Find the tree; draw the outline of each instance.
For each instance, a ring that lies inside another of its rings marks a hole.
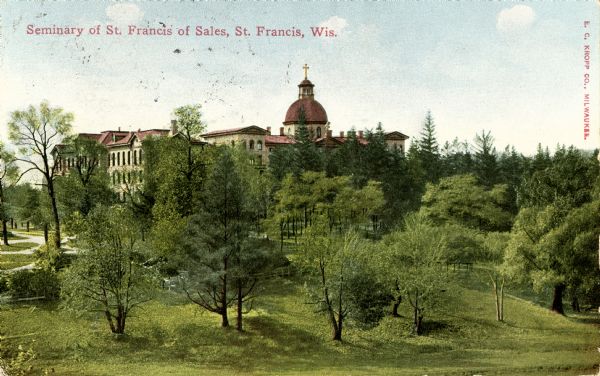
[[[439,184],[427,184],[427,190],[422,199],[421,214],[439,224],[444,223],[454,223],[477,229],[489,231],[509,229],[512,221],[512,214],[505,209],[508,204],[507,186],[503,185],[497,185],[488,190],[481,186],[474,175],[460,175],[440,179]]]
[[[448,176],[468,174],[474,172],[474,163],[473,156],[471,152],[471,147],[467,141],[459,141],[457,137],[451,142],[453,143],[446,142],[441,151],[442,168],[444,176]]]
[[[573,306],[578,307],[578,290],[594,284],[589,282],[598,279],[597,257],[598,237],[600,233],[600,201],[593,201],[567,212],[550,204],[543,209],[523,208],[518,215],[507,250],[506,267],[515,278],[531,282],[535,290],[539,291],[546,286],[552,287],[554,291],[551,310],[564,315],[563,297],[570,289]]]
[[[207,180],[203,211],[189,217],[187,229],[182,241],[186,261],[190,274],[190,282],[186,289],[186,294],[190,300],[205,309],[221,316],[222,327],[229,326],[227,307],[237,302],[237,329],[242,330],[243,304],[254,290],[258,277],[259,271],[263,271],[269,260],[269,249],[256,237],[251,237],[249,232],[252,222],[252,217],[248,211],[248,201],[247,184],[242,179],[230,148],[225,147],[220,149],[220,153]]]
[[[316,218],[312,225],[308,227],[300,243],[300,254],[292,260],[303,267],[313,277],[311,285],[316,286],[315,301],[318,307],[318,311],[325,312],[332,329],[332,339],[341,342],[344,324],[349,312],[349,286],[347,282],[352,272],[351,264],[353,257],[357,252],[359,245],[358,235],[353,231],[347,231],[341,238],[330,235],[326,217],[321,215]]]
[[[7,201],[7,194],[6,189],[16,182],[18,178],[18,168],[16,165],[16,160],[14,154],[6,150],[5,146],[0,142],[0,218],[2,222],[3,243],[8,246],[8,234],[7,223],[9,219],[9,205]]]
[[[186,206],[187,210],[183,213],[188,216],[192,211],[194,207],[194,187],[197,182],[196,175],[203,174],[205,165],[199,156],[199,153],[194,145],[198,143],[195,137],[197,137],[207,128],[201,119],[200,105],[187,105],[175,109],[174,114],[176,118],[177,132],[174,137],[178,136],[183,140],[185,155],[184,159],[185,161],[179,168],[180,172],[185,178],[185,186],[179,188],[187,193],[187,197],[186,201],[190,204]]]
[[[106,171],[107,152],[106,148],[95,140],[81,136],[67,139],[60,152],[73,159],[73,166],[67,175],[56,178],[57,199],[65,216],[78,212],[86,216],[97,203],[109,205],[114,201],[114,194],[109,185],[109,177]]]
[[[61,234],[59,212],[56,197],[55,182],[57,165],[53,164],[51,153],[52,149],[60,143],[61,139],[70,133],[73,117],[72,113],[66,113],[59,107],[52,108],[47,102],[42,102],[37,110],[33,105],[22,111],[15,111],[11,113],[11,118],[8,124],[9,128],[9,138],[19,149],[21,157],[16,159],[30,167],[22,173],[37,171],[42,175],[43,180],[42,185],[46,188],[51,204],[54,226],[54,245],[59,250],[61,246]]]
[[[99,310],[103,312],[112,333],[124,335],[127,319],[135,308],[152,297],[156,283],[152,269],[143,265],[148,258],[146,246],[139,242],[139,233],[131,213],[122,206],[103,207],[99,205],[89,213],[87,218],[79,223],[77,240],[78,256],[65,274],[62,293],[65,307],[77,310]]]
[[[522,154],[518,153],[514,147],[507,146],[498,159],[498,164],[499,182],[508,186],[509,204],[508,210],[515,215],[518,211],[517,193],[525,174],[528,169],[529,159],[525,158]]]
[[[494,298],[496,313],[496,321],[504,321],[504,295],[506,284],[510,279],[510,275],[502,264],[509,237],[508,233],[499,233],[488,233],[485,238],[484,247],[487,251],[491,263],[490,267],[486,272],[489,278],[490,284],[492,288]]]
[[[443,266],[444,255],[446,248],[445,239],[437,229],[427,220],[422,216],[414,214],[406,217],[403,231],[397,231],[383,238],[384,252],[380,258],[381,268],[387,275],[392,294],[396,293],[398,288],[413,308],[413,325],[412,330],[413,334],[419,335],[423,333],[422,323],[426,312],[437,304],[443,296],[443,291],[449,282],[449,278]]]
[[[307,171],[322,171],[324,166],[323,156],[319,148],[317,148],[312,139],[306,123],[306,115],[303,107],[300,107],[299,116],[294,138],[295,143],[293,145],[294,149],[296,149],[296,156],[295,161],[296,165],[295,170],[300,172]]]
[[[46,193],[33,187],[29,184],[21,184],[16,186],[15,186],[9,191],[15,204],[16,208],[15,212],[18,218],[27,222],[27,228],[28,230],[31,223],[38,228],[43,230],[46,243],[48,242],[48,226],[52,221],[52,217],[49,200]]]
[[[480,183],[485,187],[490,188],[498,182],[498,167],[497,154],[494,145],[494,139],[490,131],[482,130],[481,134],[476,134],[475,141],[475,153],[474,157],[475,165],[475,173]]]
[[[437,182],[441,174],[440,167],[440,158],[439,147],[435,133],[435,123],[431,111],[428,111],[424,121],[422,130],[420,134],[420,138],[417,142],[418,155],[425,173],[427,181],[433,182]]]
[[[594,185],[597,181],[600,169],[597,163],[596,154],[590,155],[574,148],[558,147],[549,163],[545,152],[539,146],[538,153],[532,162],[532,168],[544,168],[535,170],[525,179],[519,189],[519,214],[511,232],[511,240],[507,249],[507,266],[513,270],[513,274],[531,282],[537,290],[552,284],[554,291],[551,310],[563,314],[563,297],[567,289],[572,282],[568,280],[566,270],[571,267],[575,271],[579,270],[579,266],[570,264],[562,252],[570,248],[566,246],[549,246],[557,243],[547,242],[565,223],[572,211],[585,205],[593,200]]]

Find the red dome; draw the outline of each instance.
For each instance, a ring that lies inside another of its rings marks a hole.
[[[306,124],[326,124],[328,120],[326,112],[323,106],[317,101],[311,98],[302,98],[292,103],[287,112],[283,124],[287,125],[297,123],[299,118],[301,108],[305,109],[304,110]]]

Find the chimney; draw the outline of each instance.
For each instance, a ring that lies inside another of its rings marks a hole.
[[[177,120],[173,120],[175,119],[171,120],[171,125],[170,129],[171,135],[175,135],[178,131],[177,126]]]
[[[363,132],[364,131],[360,130],[358,132],[358,138],[361,138],[362,140],[363,136]]]
[[[285,135],[284,132],[284,127],[280,127],[280,136],[284,136]]]
[[[118,130],[119,133],[121,131],[121,127],[119,125]]]
[[[266,128],[267,130],[268,135],[271,135],[271,127],[269,126]]]
[[[332,138],[332,130],[327,130],[327,138]]]
[[[343,138],[344,138],[344,131],[340,131],[340,137]]]

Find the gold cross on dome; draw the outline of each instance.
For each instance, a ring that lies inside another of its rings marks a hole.
[[[305,77],[305,81],[307,79],[307,75],[309,67],[307,64],[304,64],[303,68]]]

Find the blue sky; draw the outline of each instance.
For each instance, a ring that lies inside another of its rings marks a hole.
[[[438,139],[442,142],[456,138],[471,141],[480,130],[491,130],[499,150],[510,144],[525,153],[532,153],[539,142],[552,147],[559,143],[590,149],[598,146],[598,49],[592,50],[592,86],[587,90],[592,99],[592,135],[583,140],[583,33],[591,31],[591,43],[598,45],[599,8],[595,2],[573,1],[547,2],[462,2],[414,1],[379,3],[345,2],[95,2],[61,1],[27,2],[7,1],[0,3],[0,124],[6,124],[11,111],[47,100],[74,113],[76,132],[90,132],[108,129],[167,128],[174,107],[199,102],[209,131],[253,124],[278,129],[291,102],[295,101],[304,63],[310,66],[309,77],[315,85],[316,98],[325,106],[335,134],[340,130],[373,128],[380,120],[387,130],[398,130],[412,137],[417,136],[427,109],[431,110],[437,125]],[[228,29],[230,38],[183,36],[88,36],[87,29],[96,25],[160,27],[160,21],[176,32],[178,27],[202,25]],[[83,36],[26,36],[27,25],[85,27]],[[295,28],[304,31],[304,38],[254,36],[255,27],[261,25],[271,28]],[[310,26],[326,26],[338,33],[336,38],[311,38]],[[243,39],[233,36],[235,26],[247,27],[253,35]],[[0,125],[0,138],[6,140],[6,125]],[[585,20],[592,21],[587,30],[582,26]]]

